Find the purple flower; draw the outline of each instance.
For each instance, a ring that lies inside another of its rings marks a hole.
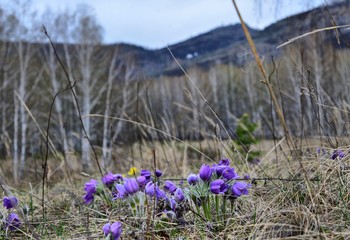
[[[338,153],[338,157],[340,158],[344,158],[345,157],[345,153],[343,151],[339,150]]]
[[[154,196],[155,188],[154,183],[152,182],[148,182],[145,186],[145,194],[150,196],[152,197]]]
[[[103,176],[101,180],[102,180],[103,184],[107,185],[106,186],[114,184],[114,182],[115,182],[120,179],[122,180],[122,176],[119,174],[113,174],[110,172]]]
[[[8,216],[5,221],[6,227],[7,228],[9,228],[11,230],[15,230],[20,227],[21,223],[17,214],[11,212]]]
[[[93,202],[94,200],[94,195],[96,192],[96,188],[98,184],[98,181],[94,179],[91,179],[89,182],[85,183],[85,185],[84,189],[86,192],[86,193],[83,198],[84,200],[84,204],[89,204]]]
[[[182,202],[185,198],[183,191],[181,188],[177,188],[174,195],[176,202],[178,202],[178,203]]]
[[[234,168],[228,168],[224,170],[222,174],[223,178],[227,180],[229,180],[239,178],[239,176],[234,170]]]
[[[89,182],[85,183],[85,185],[84,189],[87,193],[94,194],[96,191],[96,186],[97,188],[98,181],[94,179],[91,179]]]
[[[321,153],[321,149],[322,148],[318,147],[316,149],[317,154],[320,154]]]
[[[317,147],[316,152],[317,150],[317,154],[322,154],[323,155],[327,154],[327,152],[324,148],[320,147]]]
[[[122,231],[122,226],[121,222],[118,221],[118,222],[113,223],[110,228],[110,230],[112,234],[112,236],[114,240],[118,239],[121,235]]]
[[[164,182],[164,189],[170,193],[171,194],[172,194],[176,191],[177,187],[172,181],[168,181],[168,180]]]
[[[176,210],[176,206],[177,204],[175,199],[171,198],[168,199],[170,207],[174,212]]]
[[[229,167],[225,165],[213,165],[213,169],[216,173],[218,177],[222,176],[223,171],[227,169],[229,169]]]
[[[137,180],[138,184],[143,187],[144,186],[150,181],[150,178],[148,178],[145,176],[138,176],[136,180]]]
[[[243,178],[246,180],[249,180],[250,179],[250,175],[248,174],[244,174]]]
[[[157,199],[167,199],[166,193],[162,190],[158,188],[156,188],[156,195]]]
[[[187,182],[191,185],[195,185],[199,180],[198,175],[196,175],[192,173],[187,177]]]
[[[211,177],[212,173],[212,170],[210,166],[205,164],[203,164],[200,169],[199,173],[199,177],[204,181],[209,181]]]
[[[211,192],[215,194],[223,194],[227,191],[228,187],[228,186],[225,182],[225,181],[221,179],[218,179],[211,182],[210,187]]]
[[[155,172],[156,177],[161,177],[163,175],[162,171],[161,171],[157,169]]]
[[[144,170],[144,169],[140,171],[140,175],[146,177],[144,178],[150,179],[151,177],[151,172],[148,170]]]
[[[120,184],[116,184],[116,187],[117,193],[113,195],[116,197],[114,199],[120,198],[122,199],[127,197],[128,195],[127,191],[125,189],[124,185]]]
[[[251,185],[243,182],[235,182],[232,186],[231,190],[234,197],[238,197],[244,195],[248,195],[249,191],[248,193],[248,189],[250,186]]]
[[[218,165],[229,166],[230,164],[230,160],[228,159],[221,159],[218,164]]]
[[[123,181],[123,177],[122,174],[115,174],[115,175],[117,179],[118,180]]]
[[[133,194],[137,192],[138,190],[139,192],[139,185],[137,181],[133,178],[129,178],[124,180],[124,187],[127,193],[129,194]]]
[[[92,194],[87,193],[83,196],[84,204],[88,205],[86,204],[88,204],[92,203],[94,200],[94,195]]]
[[[11,196],[9,197],[5,196],[3,199],[3,206],[7,208],[5,209],[10,209],[16,207],[18,204],[18,200],[15,196]]]
[[[111,224],[110,223],[106,223],[102,228],[103,231],[105,236],[107,236],[109,234],[110,230],[110,226]]]
[[[332,156],[331,157],[334,161],[338,156],[340,159],[345,157],[345,153],[341,150],[334,150]]]
[[[109,235],[107,234],[111,234],[110,237],[111,235],[110,239],[115,240],[119,239],[122,233],[122,225],[119,221],[112,224],[108,223],[104,225],[102,229],[106,237],[107,236]]]

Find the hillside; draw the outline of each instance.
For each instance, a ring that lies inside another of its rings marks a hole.
[[[169,48],[185,68],[194,65],[198,65],[207,68],[213,64],[229,62],[239,66],[251,59],[249,50],[242,30],[240,24],[223,26],[176,44],[169,46]],[[256,44],[259,54],[268,55],[275,52],[275,47],[291,38],[316,29],[332,25],[331,15],[338,25],[350,24],[350,9],[349,5],[350,1],[345,1],[342,3],[327,7],[329,8],[329,14],[324,6],[286,18],[271,25],[262,30],[258,30],[250,28],[250,32]],[[149,77],[163,75],[181,75],[181,72],[171,57],[167,48],[152,50],[134,46],[127,46],[133,50],[127,52],[128,55],[132,54],[137,60],[140,77]],[[336,41],[334,32],[329,32],[325,40],[335,44]],[[109,47],[124,46],[126,45],[116,44]],[[345,37],[347,32],[344,30]]]
[[[62,153],[78,153],[85,169],[91,165],[90,150],[77,115],[76,106],[80,105],[84,123],[94,145],[99,147],[108,165],[118,158],[118,146],[144,141],[159,141],[172,140],[171,136],[180,140],[225,139],[234,136],[238,118],[248,112],[253,122],[260,126],[256,135],[263,138],[283,137],[283,130],[271,108],[271,99],[264,85],[259,82],[261,75],[254,62],[240,25],[236,24],[217,28],[168,47],[187,70],[193,81],[188,81],[174,61],[166,48],[152,50],[129,44],[104,45],[87,42],[80,44],[56,44],[58,55],[67,71],[63,71],[51,46],[47,44],[24,41],[3,41],[0,45],[0,93],[1,103],[0,159],[14,158],[16,165],[22,164],[24,169],[27,156],[41,155],[40,143],[44,142],[36,126],[46,127],[51,119],[50,133],[53,143]],[[250,29],[256,45],[277,96],[277,100],[281,103],[286,124],[294,136],[350,136],[349,117],[350,88],[349,81],[350,51],[347,47],[348,29],[341,29],[341,45],[337,41],[335,31],[330,31],[314,34],[299,40],[277,51],[275,47],[291,38],[315,29],[333,25],[331,16],[338,25],[350,23],[349,1],[326,8],[319,8],[286,18],[261,30]],[[76,98],[72,96],[67,80],[73,82]],[[274,56],[276,65],[270,61],[270,55]],[[85,24],[79,20],[76,29]],[[331,143],[333,148],[337,147],[337,142]]]

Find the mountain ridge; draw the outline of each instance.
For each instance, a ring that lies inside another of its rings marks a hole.
[[[104,47],[111,48],[119,47],[121,58],[134,58],[137,66],[137,72],[136,77],[141,79],[172,75],[182,75],[183,73],[174,61],[169,51],[169,49],[183,67],[186,69],[193,66],[199,66],[205,68],[209,68],[212,64],[228,63],[240,66],[253,59],[242,29],[241,24],[233,24],[225,26],[221,26],[193,37],[166,47],[157,49],[149,49],[136,45],[123,43],[111,44]],[[259,54],[266,55],[270,55],[276,52],[276,47],[280,44],[294,37],[319,28],[328,27],[333,25],[333,20],[339,25],[350,24],[350,1],[345,1],[329,6],[323,6],[285,18],[274,23],[261,30],[259,30],[248,27],[254,41]],[[335,33],[328,31],[324,40],[336,45],[337,42]]]

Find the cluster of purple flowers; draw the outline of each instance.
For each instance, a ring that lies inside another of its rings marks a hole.
[[[121,200],[132,200],[142,194],[166,203],[165,205],[168,209],[163,209],[163,212],[170,211],[175,211],[178,205],[185,200],[185,198],[183,190],[170,181],[165,181],[163,187],[161,187],[159,179],[162,175],[161,170],[156,170],[153,175],[149,170],[144,169],[140,171],[139,176],[133,176],[129,178],[125,178],[120,174],[109,173],[101,178],[102,185],[97,179],[92,179],[86,183],[84,189],[86,193],[83,197],[84,204],[90,204],[94,202],[96,196],[101,196],[107,192],[102,191],[104,187],[109,188],[112,195],[110,197],[112,201]],[[117,239],[120,237],[122,230],[120,221],[112,224],[108,223],[104,225],[103,230],[106,237],[109,233],[112,239]]]
[[[12,231],[17,229],[20,227],[21,223],[21,222],[18,215],[12,211],[18,204],[18,199],[14,196],[5,196],[3,199],[3,206],[10,211],[8,215],[4,220],[5,229],[8,229]]]
[[[184,207],[192,200],[197,204],[203,201],[202,196],[215,195],[224,195],[232,199],[248,194],[248,190],[251,185],[237,179],[241,177],[236,173],[234,168],[230,167],[230,161],[227,159],[222,159],[218,163],[211,166],[204,164],[201,167],[198,174],[191,173],[187,178],[188,186],[184,188],[183,183],[177,184],[169,180],[161,181],[162,171],[156,170],[152,175],[151,171],[144,169],[140,171],[139,175],[133,174],[133,177],[124,177],[120,174],[109,173],[102,177],[100,184],[95,178],[86,183],[84,189],[86,193],[83,198],[85,204],[90,204],[94,202],[96,196],[105,196],[109,193],[109,199],[113,201],[128,201],[135,215],[148,202],[146,197],[154,199],[163,204],[158,204],[157,214],[162,214],[174,216],[170,219],[183,216]],[[116,222],[112,224],[108,223],[104,225],[102,230],[106,236],[108,235],[113,239],[118,239],[122,232],[122,227],[120,222]],[[243,179],[250,179],[247,175]],[[103,191],[108,188],[111,191]]]
[[[195,186],[199,182],[208,185],[211,193],[216,194],[225,194],[229,195],[233,197],[239,197],[243,195],[248,195],[248,190],[251,186],[251,185],[241,181],[235,181],[241,177],[236,173],[234,168],[230,167],[230,163],[229,159],[221,159],[218,164],[214,164],[211,166],[204,164],[201,167],[198,175],[193,174],[193,173],[188,176],[187,180],[190,185]],[[249,179],[249,175],[245,175],[244,178]]]
[[[341,159],[345,157],[347,153],[340,149],[335,149],[331,151],[327,151],[326,149],[318,147],[316,150],[316,153],[321,156],[326,156],[328,159],[328,157],[333,160],[337,159],[337,158]]]

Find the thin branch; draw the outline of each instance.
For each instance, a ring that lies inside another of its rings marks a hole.
[[[343,25],[337,26],[327,27],[319,29],[314,30],[310,32],[305,33],[301,35],[294,37],[290,39],[286,42],[276,47],[276,49],[278,49],[296,41],[297,40],[313,34],[318,33],[323,31],[327,31],[332,30],[343,28],[349,28],[350,26],[350,24],[346,24],[348,25]]]
[[[64,65],[59,56],[56,48],[47,31],[45,26],[43,24],[43,31],[46,36],[48,39],[54,51],[56,57],[59,63],[63,70],[65,75],[68,82],[69,88],[71,91],[75,102],[76,108],[77,106],[78,115],[82,129],[84,133],[84,136],[87,140],[94,154],[95,160],[99,170],[99,171],[102,177],[103,175],[102,171],[98,158],[97,153],[88,135],[87,134],[82,118],[80,107],[77,97],[73,89],[73,85],[68,73]]]
[[[47,182],[47,167],[49,148],[49,133],[52,113],[54,105],[54,103],[56,99],[59,95],[67,90],[71,90],[78,112],[79,118],[85,137],[88,141],[94,153],[96,162],[102,177],[102,172],[98,159],[97,154],[91,142],[89,137],[87,135],[86,130],[83,123],[81,115],[80,107],[78,102],[77,97],[73,89],[75,85],[75,81],[74,83],[72,83],[66,70],[57,52],[56,48],[51,39],[47,31],[45,26],[43,24],[43,33],[45,34],[49,41],[54,51],[54,53],[67,78],[68,84],[65,89],[61,90],[55,94],[55,95],[52,102],[51,103],[49,114],[47,127],[46,134],[46,153],[44,161],[42,165],[43,170],[42,189],[42,197],[43,221],[45,217],[45,204],[44,200],[45,194],[45,182]]]

